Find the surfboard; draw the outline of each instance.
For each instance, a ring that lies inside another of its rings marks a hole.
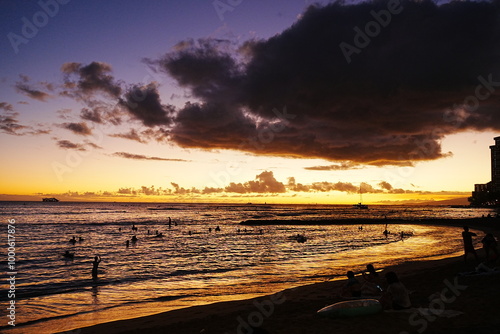
[[[316,312],[321,316],[335,318],[353,317],[366,315],[375,314],[382,311],[382,306],[378,300],[374,299],[360,299],[356,300],[346,301],[336,303],[325,307]]]

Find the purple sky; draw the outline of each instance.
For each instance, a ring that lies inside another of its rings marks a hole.
[[[212,192],[234,189],[268,189],[240,186],[262,182],[287,193],[318,191],[313,182],[328,182],[322,191],[351,191],[366,181],[372,194],[416,194],[415,188],[450,192],[471,190],[474,183],[488,181],[488,146],[500,128],[499,99],[500,68],[494,58],[498,53],[500,20],[498,2],[458,2],[437,6],[429,2],[396,1],[367,3],[346,1],[344,6],[325,0],[306,12],[312,1],[257,1],[243,0],[193,1],[101,1],[63,0],[13,1],[0,2],[0,148],[3,154],[11,154],[12,165],[1,167],[4,173],[17,172],[19,165],[43,166],[45,177],[54,178],[54,161],[63,161],[70,154],[90,153],[86,167],[71,167],[76,180],[66,180],[49,190],[45,186],[33,187],[38,192],[84,189],[92,172],[84,168],[108,169],[111,176],[125,158],[166,172],[144,185],[165,186],[170,181],[201,189],[211,184],[210,167],[216,173],[238,159],[247,166],[227,180],[236,185],[216,184]],[[114,191],[119,187],[141,187],[139,175],[133,184],[123,184],[124,178],[117,175],[114,182],[93,184],[93,191]],[[182,171],[204,171],[195,178],[179,178]],[[13,182],[0,193],[19,192]],[[429,172],[450,177],[433,182]],[[243,158],[250,154],[259,158],[251,162]],[[449,170],[459,165],[469,171]],[[372,37],[359,37],[361,29]],[[482,161],[480,168],[471,161]],[[461,182],[455,189],[457,176]]]

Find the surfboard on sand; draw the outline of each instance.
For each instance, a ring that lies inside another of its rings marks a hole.
[[[325,307],[316,312],[321,316],[334,318],[353,317],[366,315],[375,314],[382,311],[382,306],[378,300],[374,299],[358,299],[360,300],[355,300],[339,302]]]

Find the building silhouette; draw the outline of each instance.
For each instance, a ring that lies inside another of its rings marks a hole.
[[[495,142],[495,145],[490,146],[491,154],[491,189],[494,191],[499,191],[500,189],[500,137],[496,137],[494,138]]]
[[[474,190],[469,200],[472,206],[500,206],[500,136],[494,138],[495,142],[495,145],[490,146],[491,154],[491,181],[485,184],[474,184]]]

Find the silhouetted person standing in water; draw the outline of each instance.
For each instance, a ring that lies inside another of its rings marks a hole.
[[[95,256],[93,263],[92,274],[92,278],[95,279],[98,277],[98,267],[101,260],[100,256]]]
[[[476,260],[478,261],[478,257],[473,245],[472,236],[478,236],[474,233],[469,231],[469,227],[467,226],[463,227],[464,231],[462,233],[464,248],[464,260],[466,263],[467,257],[469,253],[473,254]]]

